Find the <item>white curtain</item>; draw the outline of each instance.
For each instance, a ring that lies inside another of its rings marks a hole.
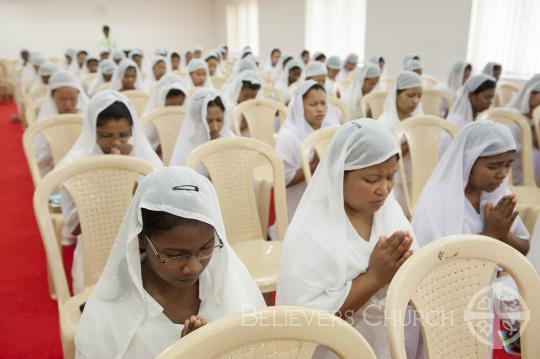
[[[366,0],[306,0],[305,37],[305,45],[308,50],[313,51],[323,51],[327,56],[338,55],[343,57],[352,52],[357,53],[360,59],[364,58],[366,20]]]
[[[258,9],[258,5],[257,0],[236,0],[227,4],[227,36],[229,49],[232,54],[239,54],[243,47],[250,46],[254,54],[259,54],[259,32]]]
[[[467,57],[475,68],[475,72],[479,72],[488,61],[495,61],[501,63],[503,67],[503,76],[507,77],[528,79],[531,75],[540,71],[540,0],[473,0]]]

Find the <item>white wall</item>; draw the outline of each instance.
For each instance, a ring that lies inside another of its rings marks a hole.
[[[46,0],[0,0],[0,57],[16,57],[21,47],[25,47],[42,53],[47,56],[62,54],[67,47],[79,47],[94,51],[98,51],[96,38],[101,35],[101,26],[106,23],[111,26],[111,33],[122,49],[139,47],[149,54],[156,48],[183,49],[199,44],[208,49],[215,46],[212,24],[213,14],[213,0]]]
[[[368,0],[367,15],[366,55],[368,58],[376,54],[382,54],[387,61],[389,74],[394,74],[398,71],[402,60],[405,55],[413,52],[419,54],[426,73],[436,76],[441,80],[446,81],[447,74],[452,63],[457,60],[464,60],[466,56],[471,8],[471,0],[409,0],[405,1],[393,0]]]

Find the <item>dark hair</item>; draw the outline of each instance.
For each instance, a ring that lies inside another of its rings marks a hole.
[[[180,96],[184,97],[186,96],[184,92],[178,89],[173,89],[169,90],[166,96],[166,100],[167,99]]]
[[[297,65],[293,66],[289,69],[289,73],[294,70],[297,69],[302,70],[300,66],[295,66]]]
[[[494,72],[497,71],[502,71],[502,66],[498,64],[497,64],[493,66],[493,70]]]
[[[472,66],[471,64],[467,64],[464,69],[464,71],[467,70],[472,71]]]
[[[302,57],[307,54],[308,55],[309,55],[309,51],[307,50],[303,50],[301,53],[301,57]]]
[[[474,91],[472,93],[476,95],[486,90],[495,89],[496,87],[496,82],[491,80],[486,80]]]
[[[90,59],[86,60],[87,65],[88,65],[92,62],[99,62],[97,59],[93,58],[88,58]]]
[[[225,107],[222,100],[220,96],[218,96],[213,100],[208,102],[207,107],[207,109],[214,106],[218,106],[224,113],[225,111]]]
[[[274,48],[271,52],[271,56],[275,55],[273,54],[277,52],[281,53],[280,49],[276,48]]]
[[[284,60],[283,61],[282,66],[283,64],[283,68],[285,68],[286,64],[291,60],[292,60],[292,57],[290,56],[286,56]]]
[[[255,84],[248,81],[242,81],[242,89],[243,89],[247,88],[251,90],[256,91],[260,90],[261,86],[260,84]]]
[[[150,236],[153,234],[168,231],[177,226],[182,225],[205,225],[211,227],[210,225],[201,221],[189,218],[180,217],[167,212],[149,210],[145,208],[141,208],[142,221],[143,225],[141,233]]]
[[[170,59],[176,58],[180,59],[181,58],[179,54],[180,53],[174,52],[172,52],[170,56],[172,58]]]
[[[322,53],[318,55],[315,59],[317,61],[319,61],[323,59],[326,59],[326,55],[325,55]]]
[[[253,54],[251,53],[253,52],[248,52],[250,51],[246,52],[247,53],[243,54],[242,59],[243,59],[249,55]]]
[[[102,29],[103,31],[108,32],[110,31],[110,27],[108,25],[104,25]]]
[[[88,55],[88,52],[84,50],[81,50],[77,52],[76,55],[78,56],[80,54]]]
[[[326,93],[325,87],[318,83],[317,83],[312,86],[303,94],[302,99],[304,100],[308,95],[311,91],[316,90],[321,90],[325,92]]]
[[[218,56],[216,56],[212,54],[213,55],[210,55],[205,58],[205,62],[208,60],[212,59],[216,59],[214,60],[219,61],[217,57]]]
[[[137,71],[136,67],[132,66],[128,66],[125,70],[124,73],[131,69],[135,70],[137,73]]]
[[[133,120],[130,112],[127,106],[123,103],[119,101],[115,101],[115,102],[105,109],[98,114],[96,127],[101,127],[107,122],[111,120],[117,120],[124,119],[128,120],[130,126],[133,126]]]
[[[412,58],[412,59],[420,61],[420,57],[418,55],[414,55]]]

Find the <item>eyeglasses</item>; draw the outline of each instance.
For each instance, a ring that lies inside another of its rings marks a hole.
[[[158,261],[166,266],[170,268],[178,268],[183,266],[187,264],[193,255],[199,260],[203,260],[211,258],[216,250],[222,249],[224,245],[218,234],[216,232],[215,236],[219,243],[208,249],[199,251],[197,254],[184,254],[172,257],[168,257],[158,252],[150,238],[145,233],[145,237]]]

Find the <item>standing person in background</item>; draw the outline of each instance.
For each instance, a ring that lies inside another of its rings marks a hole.
[[[103,36],[98,39],[98,44],[99,48],[106,48],[110,50],[115,50],[117,47],[116,40],[111,37],[110,34],[110,28],[108,25],[104,25],[102,29],[103,33]]]

